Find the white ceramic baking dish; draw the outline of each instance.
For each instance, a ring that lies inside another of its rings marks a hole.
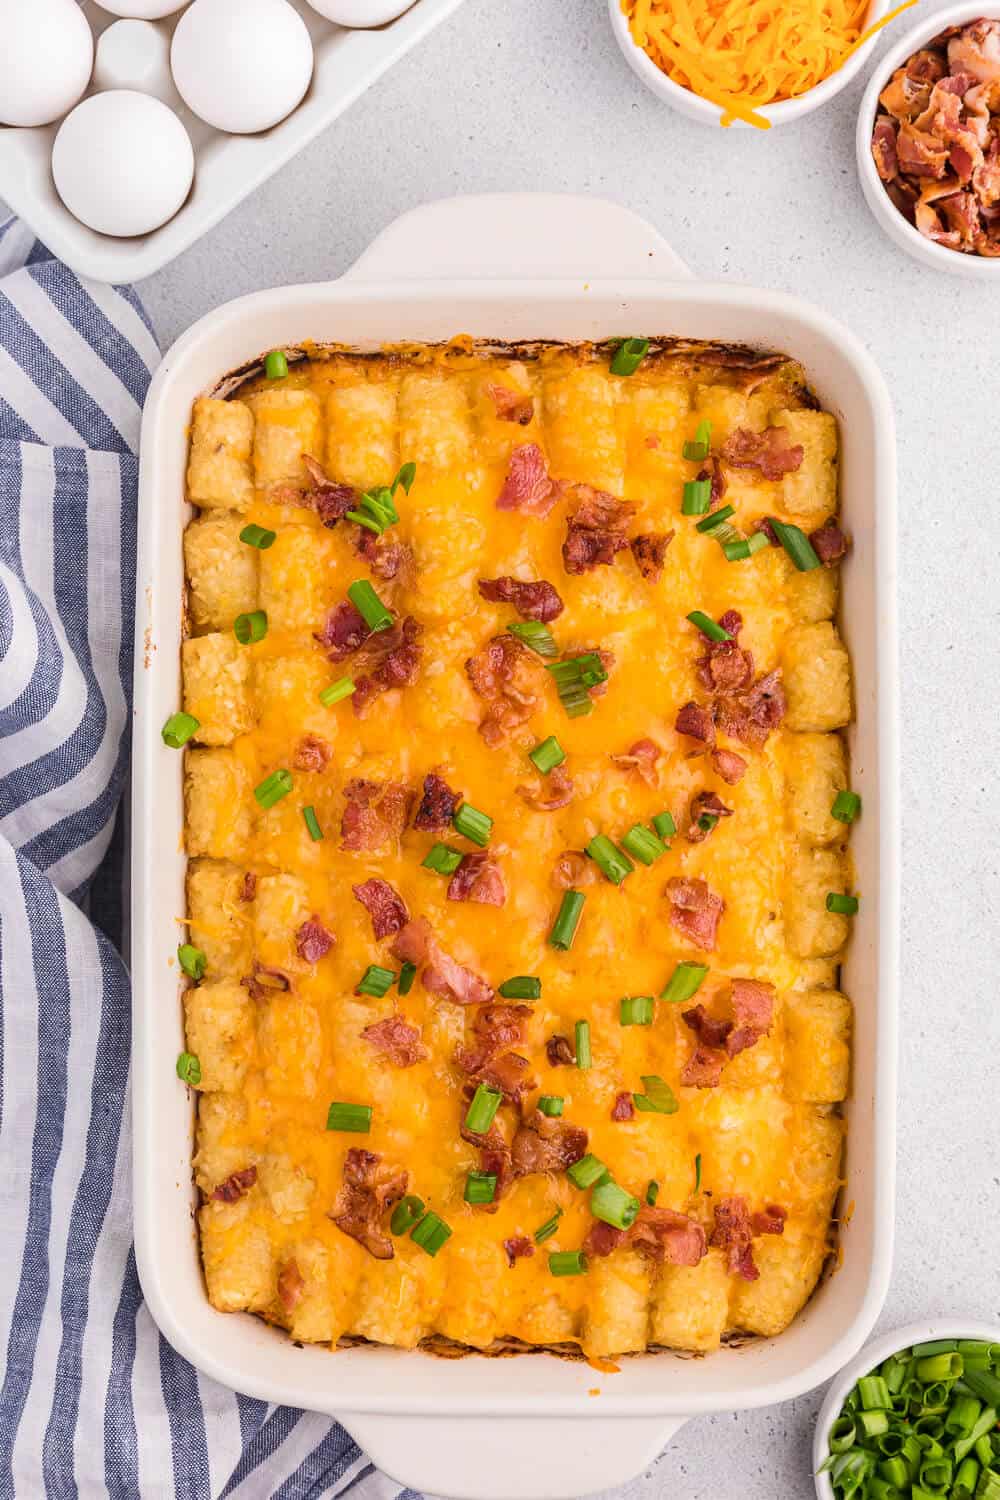
[[[698,283],[648,225],[614,204],[568,197],[499,196],[446,201],[414,211],[393,224],[339,282],[264,291],[223,306],[190,329],[164,358],[150,391],[143,424],[139,530],[133,833],[134,1082],[136,1243],[141,1280],[152,1315],[173,1345],[212,1377],[258,1397],[336,1414],[381,1468],[418,1490],[469,1500],[559,1500],[618,1485],[649,1463],[688,1416],[790,1399],[832,1375],[864,1342],[882,1303],[890,1268],[893,1218],[897,936],[897,687],[895,604],[895,462],[892,409],[883,381],[859,342],[841,325],[795,298],[765,290]],[[852,779],[866,807],[853,839],[861,904],[844,978],[857,1012],[855,1058],[842,1232],[842,1263],[784,1335],[695,1359],[662,1354],[624,1359],[617,1374],[543,1355],[445,1361],[420,1353],[361,1346],[341,1353],[299,1347],[252,1316],[217,1314],[206,1301],[192,1222],[191,1102],[173,1074],[182,1036],[175,951],[183,902],[181,757],[163,746],[159,728],[178,704],[184,470],[191,400],[268,347],[313,338],[370,348],[392,340],[437,341],[461,332],[485,338],[583,340],[619,334],[673,334],[765,345],[801,359],[820,398],[840,419],[843,444],[843,514],[855,544],[844,570],[843,627],[857,675],[857,720],[851,731]]]

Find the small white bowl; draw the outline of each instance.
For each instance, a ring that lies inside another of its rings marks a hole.
[[[609,0],[609,12],[612,29],[624,57],[641,81],[662,100],[697,122],[718,127],[722,112],[720,107],[670,79],[633,39],[620,0]],[[869,56],[878,38],[873,37],[852,54],[844,65],[811,89],[794,98],[758,107],[755,111],[776,126],[798,119],[826,103],[842,90],[858,72]],[[866,27],[881,18],[888,6],[888,0],[872,0],[865,22]],[[734,127],[754,129],[744,121],[735,120]]]
[[[880,61],[867,87],[860,106],[856,137],[857,164],[863,193],[871,211],[880,226],[899,247],[930,268],[969,278],[986,279],[1000,277],[1000,258],[984,257],[950,249],[926,238],[903,216],[890,199],[878,174],[870,148],[873,127],[878,109],[878,97],[896,69],[904,64],[911,55],[947,28],[984,17],[991,18],[999,14],[996,5],[985,4],[980,0],[965,1],[928,14],[922,22],[906,33]]]
[[[972,1319],[936,1318],[928,1321],[909,1324],[888,1333],[870,1342],[840,1373],[831,1384],[817,1418],[813,1448],[813,1469],[818,1500],[836,1500],[828,1472],[818,1472],[828,1455],[829,1431],[840,1413],[845,1399],[860,1377],[867,1374],[897,1350],[938,1339],[980,1339],[995,1343],[1000,1342],[1000,1326]]]

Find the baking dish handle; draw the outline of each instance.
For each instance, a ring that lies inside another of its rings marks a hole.
[[[537,193],[464,196],[436,201],[405,213],[385,229],[344,275],[352,281],[488,279],[577,279],[626,278],[689,279],[692,273],[656,230],[637,214],[609,200],[581,196]]]
[[[379,1414],[351,1414],[342,1423],[378,1468],[400,1483],[429,1496],[473,1500],[571,1500],[623,1485],[656,1459],[687,1417],[540,1417],[386,1416]]]

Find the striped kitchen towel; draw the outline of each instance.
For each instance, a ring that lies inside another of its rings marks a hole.
[[[119,807],[128,767],[138,442],[141,406],[160,352],[140,302],[131,289],[82,282],[49,254],[17,220],[0,225],[0,1077],[0,1497],[4,1500],[160,1497],[307,1500],[353,1492],[358,1500],[387,1500],[400,1494],[330,1419],[234,1394],[202,1376],[166,1344],[143,1305],[131,1242],[129,1088],[129,979],[120,953],[123,862]]]

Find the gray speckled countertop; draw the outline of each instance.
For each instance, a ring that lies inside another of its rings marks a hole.
[[[690,123],[645,92],[626,67],[610,35],[603,0],[470,0],[305,152],[180,259],[140,287],[165,346],[203,312],[236,295],[269,285],[337,277],[387,222],[423,201],[462,192],[545,190],[593,193],[620,200],[656,225],[697,273],[789,290],[811,299],[850,325],[871,350],[893,390],[899,423],[901,547],[903,900],[898,1219],[894,1275],[880,1328],[936,1312],[1000,1319],[1000,1175],[996,1072],[1000,1041],[998,888],[1000,723],[998,704],[1000,577],[995,519],[1000,508],[1000,275],[987,285],[925,271],[884,239],[863,203],[854,166],[854,117],[867,73],[829,106],[793,125],[766,133],[711,130]],[[821,1391],[779,1407],[695,1420],[683,1428],[657,1463],[620,1493],[632,1500],[729,1500],[806,1500],[813,1494],[809,1442]]]

